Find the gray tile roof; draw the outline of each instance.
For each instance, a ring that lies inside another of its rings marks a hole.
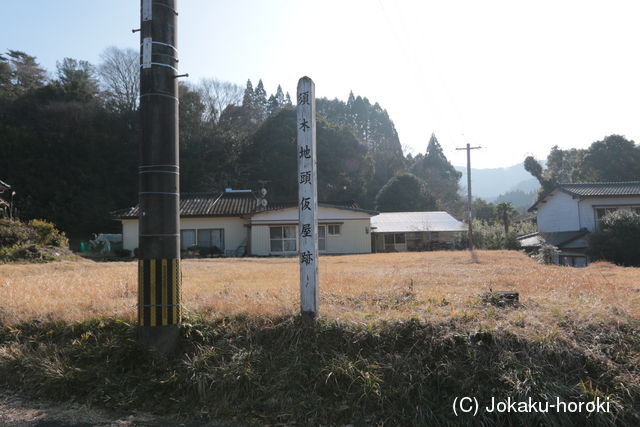
[[[560,184],[558,188],[570,194],[581,197],[633,196],[640,195],[640,181],[632,181],[628,182],[612,182],[590,183],[574,183]]]
[[[224,192],[226,193],[182,193],[180,197],[180,217],[228,216],[240,216],[249,214],[254,212],[258,203],[258,199],[252,192],[232,193]],[[139,214],[139,206],[132,207],[112,212],[112,216],[120,219],[133,218],[137,218]]]
[[[297,207],[297,202],[271,202],[264,208],[258,204],[258,198],[250,191],[242,191],[240,192],[206,193],[181,193],[180,198],[180,217],[221,217],[250,215],[255,213]],[[366,212],[374,215],[378,213],[361,209],[355,201],[347,202],[339,202],[319,203],[319,206],[353,210]],[[139,206],[132,207],[111,212],[112,217],[119,219],[133,219],[139,216]]]
[[[566,183],[558,184],[557,189],[578,198],[599,197],[621,197],[640,196],[640,181],[630,181],[628,182],[604,182],[582,183]],[[546,194],[542,194],[538,199],[528,210],[530,212],[535,210],[552,192],[547,192]]]

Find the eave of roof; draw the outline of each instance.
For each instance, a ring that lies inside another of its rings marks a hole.
[[[552,195],[555,190],[561,191],[572,196],[572,197],[581,199],[598,197],[599,198],[608,198],[627,197],[640,196],[640,181],[629,181],[625,182],[603,182],[581,183],[563,183],[559,184],[551,191],[542,194],[538,199],[528,210],[530,212],[536,210],[540,204],[545,202],[548,197]]]
[[[297,207],[297,202],[275,202],[264,208],[258,205],[258,199],[251,192],[230,192],[218,194],[208,193],[183,193],[180,200],[180,218],[226,217],[244,217],[266,212]],[[364,213],[372,216],[377,215],[377,211],[362,209],[355,202],[351,201],[343,204],[319,202],[317,206]],[[110,213],[114,219],[135,219],[139,217],[138,206],[117,210]]]
[[[520,242],[520,247],[538,247],[546,243],[547,243],[560,248],[565,245],[589,234],[589,230],[583,229],[582,230],[558,232],[538,232],[516,237]]]

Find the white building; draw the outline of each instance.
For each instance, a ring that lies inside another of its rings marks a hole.
[[[599,230],[600,219],[607,213],[620,209],[629,209],[640,213],[640,181],[628,182],[586,183],[560,184],[552,191],[541,197],[528,211],[537,213],[537,222],[538,232],[518,238],[522,247],[526,249],[535,249],[546,243],[556,246],[561,251],[557,262],[562,265],[584,266],[590,262],[586,253],[588,245],[586,237],[588,233]]]
[[[181,247],[183,254],[239,256],[248,255],[263,256],[296,254],[298,247],[298,208],[296,203],[272,203],[262,208],[258,198],[249,190],[228,190],[223,193],[213,194],[182,194],[180,202],[180,223]],[[355,254],[371,252],[370,220],[377,212],[361,209],[355,203],[335,204],[318,203],[319,247],[320,253],[331,254]],[[123,248],[133,251],[138,247],[138,206],[112,213],[114,217],[122,222]]]
[[[442,211],[435,211],[431,212],[396,212],[382,213],[371,218],[373,241],[372,245],[375,252],[397,252],[427,250],[448,249],[453,247],[456,236],[466,231],[465,225],[446,212]]]

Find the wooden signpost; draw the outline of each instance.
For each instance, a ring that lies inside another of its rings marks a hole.
[[[298,169],[299,199],[298,207],[299,211],[299,243],[301,313],[304,319],[314,320],[318,314],[319,297],[318,278],[318,250],[317,193],[316,150],[316,121],[315,86],[312,80],[305,76],[299,80],[297,88],[297,147]]]

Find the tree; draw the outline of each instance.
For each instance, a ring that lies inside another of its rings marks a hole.
[[[221,114],[228,106],[237,106],[241,105],[243,98],[243,89],[234,83],[221,81],[217,79],[206,78],[201,80],[199,85],[195,88],[199,93],[202,101],[205,105],[205,113],[204,120],[218,122]]]
[[[435,199],[428,191],[424,181],[412,174],[404,172],[398,174],[391,179],[381,189],[376,198],[376,209],[385,212],[420,211],[428,211],[436,209],[436,203]]]
[[[285,108],[277,112],[263,123],[242,148],[239,159],[239,167],[244,173],[244,186],[256,188],[259,180],[269,181],[268,189],[271,200],[282,201],[296,200],[297,194],[297,185],[296,112],[292,109]],[[353,200],[362,201],[365,185],[371,173],[371,164],[360,144],[349,128],[332,124],[320,117],[317,120],[317,150],[318,196],[320,200],[336,200],[340,201]]]
[[[532,156],[525,157],[524,166],[525,170],[534,176],[539,182],[541,186],[541,193],[547,193],[552,191],[558,184],[551,178],[546,178],[543,173],[543,169],[540,163]]]
[[[367,186],[367,199],[372,202],[379,191],[393,176],[404,168],[404,157],[402,153],[402,149],[396,129],[387,112],[378,104],[371,105],[368,99],[360,97],[355,98],[351,92],[349,102],[345,103],[336,99],[330,100],[323,98],[317,100],[318,115],[322,116],[332,123],[349,126],[361,143],[362,148],[367,150],[367,154],[373,165],[373,174]],[[373,207],[373,203],[368,202],[368,207]]]
[[[255,108],[255,95],[254,91],[253,86],[250,79],[248,79],[247,82],[246,87],[244,91],[242,102],[242,107],[251,109]]]
[[[602,140],[592,143],[588,149],[571,149],[563,150],[554,145],[547,158],[546,170],[532,156],[526,157],[524,165],[526,170],[530,172],[541,184],[543,194],[551,191],[560,183],[583,182],[612,182],[640,180],[640,147],[636,146],[634,142],[619,135],[609,135]]]
[[[133,49],[122,49],[115,47],[109,47],[101,55],[102,62],[98,67],[98,73],[100,75],[106,103],[109,107],[117,111],[126,112],[132,112],[137,111],[140,88],[140,62],[139,53]]]
[[[482,221],[492,224],[495,218],[495,205],[480,198],[476,198],[473,203],[472,208],[473,218]]]
[[[255,89],[254,94],[254,101],[258,119],[261,121],[265,119],[267,115],[267,100],[266,91],[263,84],[262,80],[260,79]]]
[[[0,96],[7,97],[14,99],[24,94],[29,91],[42,87],[46,82],[46,72],[37,62],[35,57],[18,50],[9,50],[5,56],[0,54]]]
[[[623,266],[640,266],[640,245],[637,244],[640,240],[640,215],[629,210],[623,210],[621,209],[604,216],[601,221],[601,232],[592,233],[588,236],[589,248],[589,255],[595,259],[602,259],[610,261]]]
[[[75,100],[85,102],[95,97],[98,92],[98,82],[96,75],[95,67],[87,61],[70,58],[64,58],[61,62],[57,61],[57,82],[65,95],[71,100]]]
[[[586,181],[599,182],[632,181],[640,179],[640,148],[635,146],[634,142],[619,135],[610,135],[599,141],[594,142],[589,148],[585,154],[580,169],[580,176],[581,180]]]
[[[558,148],[558,146],[554,146],[547,157],[546,168],[544,174],[546,178],[553,182],[562,183],[567,183],[576,182],[579,178],[583,158],[586,150],[582,149],[573,149],[563,150]]]
[[[267,103],[267,116],[270,116],[276,112],[280,109],[286,106],[286,101],[282,89],[280,85],[278,85],[277,89],[275,94],[270,96]]]
[[[436,134],[432,134],[427,147],[425,156],[417,156],[410,171],[426,182],[429,186],[430,190],[437,200],[440,206],[448,210],[455,210],[454,207],[460,199],[458,183],[461,175],[447,159],[435,135]]]
[[[513,207],[511,203],[507,202],[499,202],[495,207],[495,218],[503,224],[505,232],[505,236],[509,235],[509,227],[511,220],[517,213],[517,212]]]

